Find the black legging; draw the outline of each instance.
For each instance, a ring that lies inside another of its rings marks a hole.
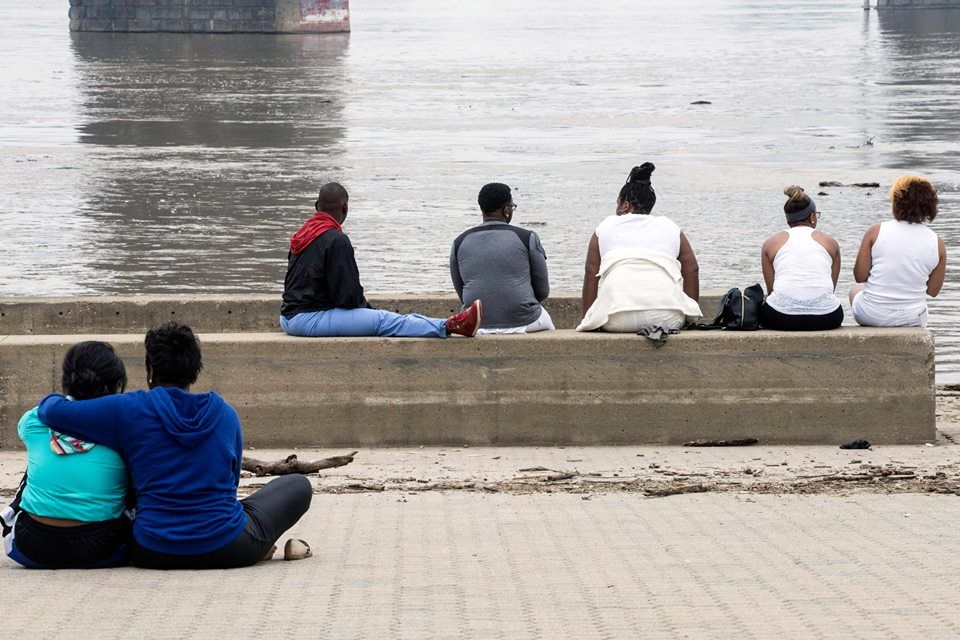
[[[844,317],[843,308],[838,306],[833,312],[821,315],[793,315],[781,313],[764,302],[761,308],[759,320],[761,327],[774,330],[791,331],[807,331],[830,330],[840,327]]]
[[[223,569],[250,566],[262,560],[281,535],[298,521],[309,508],[312,496],[312,485],[304,475],[287,475],[275,479],[250,496],[240,501],[247,517],[246,527],[235,539],[220,549],[208,553],[195,555],[178,555],[155,552],[145,548],[133,541],[130,550],[130,563],[143,568],[156,569]]]

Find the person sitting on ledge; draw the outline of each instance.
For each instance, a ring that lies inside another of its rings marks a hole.
[[[191,328],[172,323],[148,331],[145,340],[148,390],[74,401],[54,393],[41,400],[37,414],[42,422],[59,431],[116,450],[128,466],[138,499],[129,556],[132,564],[147,569],[222,569],[249,566],[272,557],[277,539],[306,513],[312,500],[312,485],[305,476],[292,474],[276,478],[243,500],[236,500],[242,462],[242,432],[236,411],[217,392],[191,393],[190,388],[202,370],[201,348]]]
[[[839,243],[832,237],[816,228],[820,215],[813,200],[798,186],[789,186],[783,192],[789,198],[783,206],[789,228],[770,237],[763,244],[761,255],[762,269],[768,296],[761,309],[759,320],[762,327],[775,330],[798,331],[830,330],[841,326],[844,315],[841,305],[834,292],[839,275],[841,264]]]
[[[4,546],[9,557],[27,568],[53,569],[62,568],[104,568],[125,564],[131,522],[124,513],[128,491],[128,470],[121,457],[114,450],[53,431],[41,421],[36,407],[24,414],[18,423],[17,432],[27,451],[27,474],[11,506],[0,512],[4,533]],[[62,361],[62,388],[65,394],[77,401],[123,393],[127,382],[125,367],[110,345],[102,342],[88,341],[76,344],[67,351]]]
[[[700,317],[698,262],[690,244],[678,225],[666,217],[649,215],[657,200],[649,178],[656,167],[648,162],[633,168],[618,197],[616,213],[602,220],[591,239],[586,260],[582,296],[584,318],[576,330],[587,331],[599,329],[611,332],[636,332],[660,329],[670,331],[682,328],[687,321]]]
[[[445,338],[450,334],[475,337],[482,319],[482,303],[478,299],[467,309],[444,320],[413,314],[403,315],[373,308],[365,298],[351,242],[341,229],[348,213],[348,192],[339,183],[328,183],[321,187],[315,206],[315,213],[291,239],[279,326],[289,335],[315,337],[352,336],[427,337]]]
[[[896,180],[890,192],[893,219],[871,226],[864,236],[854,267],[855,284],[849,294],[854,318],[860,325],[883,327],[927,326],[927,308],[926,295],[937,297],[943,285],[946,271],[947,255],[943,239],[922,223],[935,220],[938,210],[938,194],[931,182],[925,178],[914,176],[904,176]]]
[[[555,329],[551,316],[540,304],[549,296],[549,284],[545,252],[536,233],[509,224],[517,207],[513,202],[510,187],[500,183],[492,183],[484,186],[479,192],[478,201],[483,217],[483,223],[464,232],[454,241],[450,256],[450,271],[454,286],[464,309],[468,309],[476,300],[484,300],[484,313],[480,333],[519,334]]]

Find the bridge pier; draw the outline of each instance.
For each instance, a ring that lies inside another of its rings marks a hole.
[[[349,13],[349,0],[70,0],[70,27],[72,31],[118,32],[242,33],[282,33],[345,32],[350,30]]]
[[[873,0],[872,4],[877,9],[928,9],[951,8],[960,8],[960,0]],[[863,8],[867,10],[871,9],[871,0],[864,0]]]

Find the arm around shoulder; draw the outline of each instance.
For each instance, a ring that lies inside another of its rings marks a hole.
[[[53,393],[41,400],[38,410],[38,416],[43,423],[66,434],[106,446],[116,450],[120,449],[120,435],[124,414],[123,406],[127,398],[127,394],[111,395],[89,400],[70,400],[58,393]]]

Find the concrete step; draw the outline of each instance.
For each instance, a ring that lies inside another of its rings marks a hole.
[[[199,332],[271,332],[280,330],[278,322],[281,296],[277,294],[103,296],[10,298],[0,298],[0,334],[144,333],[151,327],[173,320],[189,325]],[[420,313],[427,316],[445,318],[460,310],[460,305],[455,296],[448,294],[370,295],[371,302],[375,307],[401,313]],[[557,293],[545,305],[558,329],[574,329],[580,321],[580,295],[575,293]],[[722,292],[705,292],[701,299],[701,309],[711,319],[717,309]]]
[[[247,444],[256,447],[414,445],[590,445],[680,443],[699,438],[720,439],[755,437],[767,444],[837,444],[860,437],[878,443],[920,443],[935,438],[934,342],[929,330],[847,327],[829,332],[683,332],[658,349],[646,339],[630,334],[558,332],[516,336],[483,336],[475,339],[295,338],[276,333],[202,334],[204,371],[195,390],[216,389],[239,411]],[[112,342],[126,362],[132,386],[144,384],[142,335],[0,335],[0,448],[18,447],[15,428],[18,417],[46,393],[59,387],[60,361],[67,346],[87,338]]]

